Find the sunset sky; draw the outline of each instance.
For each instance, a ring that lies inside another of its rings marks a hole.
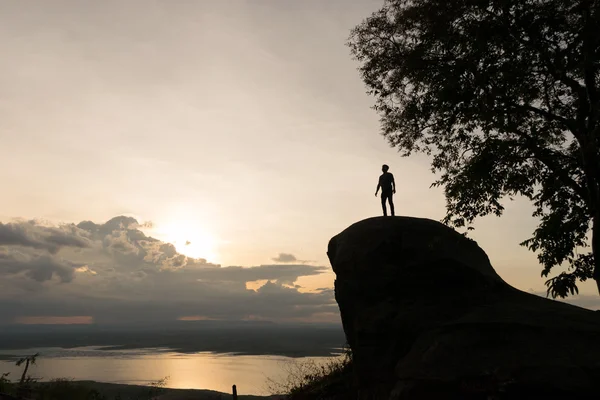
[[[434,179],[427,156],[400,157],[381,137],[377,117],[345,43],[351,29],[382,4],[382,0],[201,0],[108,0],[98,1],[0,1],[0,176],[3,190],[0,203],[0,273],[0,323],[54,321],[118,321],[140,315],[153,306],[153,319],[232,318],[316,321],[335,321],[338,317],[331,289],[334,277],[325,254],[328,239],[354,222],[382,212],[374,193],[382,162],[389,164],[399,189],[395,199],[397,214],[442,219],[445,204],[441,189],[428,188]],[[480,219],[472,236],[487,253],[499,274],[512,285],[525,291],[546,292],[535,255],[517,244],[529,237],[536,225],[528,202],[519,199],[507,203],[504,217]],[[584,284],[576,303],[592,308],[600,308],[593,284]]]

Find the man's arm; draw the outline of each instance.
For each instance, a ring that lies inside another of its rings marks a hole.
[[[392,174],[391,180],[393,191],[393,193],[396,193],[396,187],[394,177]]]
[[[376,197],[381,186],[381,181],[379,181],[377,185],[376,192],[375,191],[375,195]]]

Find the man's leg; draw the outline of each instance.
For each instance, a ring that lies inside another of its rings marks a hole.
[[[383,215],[386,216],[387,216],[386,201],[387,197],[385,193],[383,192],[382,191],[381,198],[381,202],[383,211]]]
[[[394,206],[393,201],[393,196],[391,193],[388,198],[389,204],[390,206],[391,216],[395,216]]]

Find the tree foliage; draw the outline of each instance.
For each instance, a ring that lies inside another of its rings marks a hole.
[[[353,29],[348,43],[354,56],[360,63],[359,70],[370,94],[377,99],[374,108],[380,115],[383,135],[404,156],[421,151],[432,156],[432,169],[440,178],[432,184],[444,187],[447,204],[445,222],[453,226],[470,228],[476,217],[503,213],[502,199],[520,195],[532,200],[539,223],[531,238],[520,244],[536,252],[543,267],[542,276],[548,277],[553,267],[562,266],[566,270],[547,280],[548,294],[564,297],[577,291],[577,282],[592,278],[600,282],[599,256],[593,254],[600,251],[600,44],[600,0],[387,0],[382,8]]]

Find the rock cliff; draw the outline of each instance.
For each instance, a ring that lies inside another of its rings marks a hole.
[[[339,305],[344,330],[353,354],[353,367],[357,399],[535,399],[540,398],[599,399],[600,393],[600,313],[522,292],[510,286],[495,272],[486,254],[476,243],[442,224],[431,220],[405,217],[377,217],[358,222],[331,239],[328,246],[328,256],[336,276],[335,297]]]

